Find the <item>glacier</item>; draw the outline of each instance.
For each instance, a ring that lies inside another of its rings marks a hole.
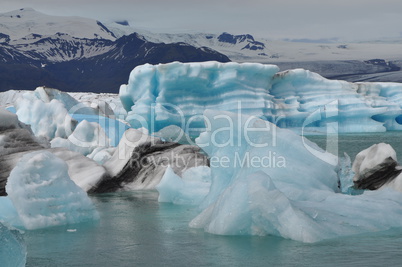
[[[253,117],[232,113],[207,110],[203,115],[211,122],[211,127],[196,139],[197,144],[207,152],[211,160],[211,187],[208,194],[200,205],[202,212],[190,222],[190,227],[203,229],[207,232],[222,235],[274,235],[303,242],[311,243],[335,237],[387,230],[402,227],[402,202],[400,192],[387,188],[377,191],[365,191],[358,195],[343,194],[341,182],[338,158],[320,149],[313,143],[287,129],[282,129],[269,122]],[[228,130],[222,131],[230,122],[234,128],[232,132]],[[240,130],[249,127],[250,132]],[[229,139],[233,143],[227,143]]]
[[[402,85],[395,83],[350,83],[345,81],[329,80],[308,70],[298,69],[279,72],[278,66],[253,63],[220,63],[216,62],[188,63],[173,62],[173,63],[153,65],[147,64],[136,67],[130,74],[128,83],[120,87],[120,99],[127,112],[126,120],[135,128],[147,128],[151,133],[156,132],[169,125],[175,125],[181,128],[191,136],[197,136],[205,126],[202,115],[205,109],[222,110],[257,116],[285,128],[292,128],[299,131],[303,129],[309,132],[325,133],[329,131],[342,133],[361,132],[383,132],[389,130],[401,130],[402,116]]]

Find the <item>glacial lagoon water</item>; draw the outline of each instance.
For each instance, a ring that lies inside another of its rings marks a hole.
[[[157,202],[158,193],[154,190],[144,192],[125,192],[90,196],[101,216],[98,222],[51,228],[25,232],[24,236],[28,247],[27,266],[228,266],[358,266],[399,265],[402,261],[402,229],[394,229],[389,231],[356,236],[352,236],[328,240],[312,244],[303,243],[270,236],[261,237],[255,236],[221,236],[208,234],[200,230],[188,228],[188,223],[198,212],[196,208]],[[375,143],[382,142],[390,143],[401,158],[402,154],[402,134],[397,132],[390,132],[378,134],[339,135],[338,149],[340,153],[346,152],[353,158],[360,151]],[[325,148],[327,138],[323,136],[312,136],[308,138]]]

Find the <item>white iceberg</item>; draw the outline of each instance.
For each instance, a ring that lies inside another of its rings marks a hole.
[[[2,209],[0,220],[6,220],[11,224],[16,227],[29,230],[67,224],[71,224],[95,220],[99,219],[99,216],[87,194],[72,181],[68,174],[68,168],[66,163],[49,152],[45,151],[38,151],[25,154],[17,165],[12,171],[6,185],[7,197],[1,197]]]
[[[54,99],[47,103],[43,101],[31,93],[25,93],[22,97],[18,98],[15,104],[19,120],[30,125],[32,130],[36,136],[45,138],[49,141],[56,137],[67,138],[74,130],[77,122],[68,114],[68,112],[63,103],[55,99]]]

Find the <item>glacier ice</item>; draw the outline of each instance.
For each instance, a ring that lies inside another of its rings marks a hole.
[[[67,138],[74,130],[77,122],[73,119],[72,119],[64,105],[58,100],[54,99],[47,103],[38,98],[35,94],[25,93],[15,102],[16,112],[20,121],[30,125],[36,136],[45,138],[50,140],[56,137]]]
[[[110,178],[110,176],[104,167],[88,157],[84,156],[78,152],[70,151],[64,148],[56,148],[47,150],[57,157],[63,160],[68,166],[68,174],[73,182],[86,192],[90,191],[98,185],[101,181],[106,180]]]
[[[178,126],[188,134],[198,136],[204,126],[202,115],[205,109],[229,111],[239,111],[244,114],[257,116],[272,122],[281,127],[292,128],[298,131],[304,127],[306,131],[321,132],[329,131],[346,133],[351,132],[382,132],[388,130],[401,130],[402,116],[402,85],[394,83],[351,83],[344,81],[326,79],[315,73],[301,69],[278,72],[278,66],[247,63],[220,63],[216,62],[188,63],[175,62],[166,64],[152,65],[147,64],[137,67],[131,72],[128,84],[120,87],[121,102],[128,113],[126,119],[135,128],[146,127],[152,134],[171,124]]]
[[[129,127],[126,122],[120,120],[96,115],[71,114],[72,117],[80,123],[84,121],[90,122],[91,123],[95,123],[99,125],[105,133],[109,139],[109,142],[111,146],[117,146],[124,133]]]
[[[6,226],[0,222],[0,253],[1,265],[6,267],[10,266],[20,267],[24,267],[26,263],[27,249],[25,242],[22,235],[19,230],[10,228]]]
[[[92,153],[96,148],[103,147],[108,147],[110,142],[108,137],[105,132],[99,124],[95,122],[89,122],[83,119],[76,127],[73,132],[69,135],[67,139],[59,137],[54,138],[51,142],[51,147],[64,147],[72,151],[78,152],[86,156],[87,155]]]
[[[402,202],[399,192],[387,188],[377,191],[365,191],[358,195],[343,194],[339,187],[340,171],[337,157],[323,151],[314,144],[286,129],[281,129],[266,121],[253,117],[232,113],[207,110],[204,114],[205,118],[210,123],[210,127],[196,139],[197,144],[207,152],[210,158],[212,184],[209,192],[200,206],[203,211],[189,223],[191,227],[204,229],[206,232],[223,235],[274,235],[304,242],[317,242],[328,238],[387,230],[393,228],[402,227]],[[352,175],[348,175],[348,179],[352,179]],[[350,180],[343,183],[350,184]]]
[[[201,151],[199,147],[191,145],[182,145],[178,143],[170,142],[165,142],[156,137],[150,136],[139,130],[130,128],[125,132],[118,146],[110,159],[105,162],[103,166],[111,177],[110,179],[103,179],[91,192],[98,193],[107,192],[111,192],[123,189],[129,190],[150,189],[154,189],[161,179],[165,172],[166,168],[170,165],[173,170],[176,174],[180,175],[188,169],[199,166],[204,166],[208,165],[208,159]]]
[[[181,205],[199,205],[208,193],[211,185],[210,174],[210,168],[206,166],[201,166],[188,169],[183,173],[181,177],[174,173],[170,165],[166,170],[160,182],[156,187],[159,193],[158,202],[168,202]]]
[[[87,157],[102,165],[103,164],[109,160],[110,160],[114,153],[115,153],[116,149],[115,147],[98,147],[94,149],[91,154],[87,155]]]
[[[67,164],[62,160],[58,158],[48,151],[37,151],[24,155],[17,165],[12,171],[6,185],[7,197],[2,197],[1,203],[8,202],[5,199],[11,200],[14,211],[10,208],[7,212],[0,214],[0,220],[8,219],[15,227],[29,230],[59,225],[71,224],[99,219],[99,216],[87,194],[72,181],[69,176]],[[11,214],[17,214],[17,218],[3,217]]]
[[[382,143],[375,144],[357,154],[352,166],[352,169],[355,174],[353,178],[354,186],[360,189],[376,190],[385,187],[390,187],[400,191],[402,191],[402,167],[398,164],[395,150],[388,144]]]
[[[5,186],[10,173],[24,155],[33,151],[38,151],[45,150],[60,158],[66,162],[68,166],[68,173],[70,177],[78,186],[87,191],[96,186],[101,180],[105,179],[109,176],[106,169],[89,158],[77,152],[71,151],[64,148],[55,148],[49,149],[50,145],[42,140],[35,137],[29,126],[26,125],[19,121],[17,115],[9,112],[0,108],[0,195],[6,195]],[[83,131],[83,135],[90,134],[90,131],[87,133]]]
[[[270,95],[266,92],[271,86],[271,78],[278,70],[278,66],[246,63],[242,64],[232,63],[223,64],[216,62],[194,63],[184,63],[174,62],[174,63],[155,65],[146,64],[136,68],[131,72],[128,85],[122,85],[120,89],[120,98],[124,107],[128,112],[126,120],[135,128],[145,127],[154,132],[170,125],[177,125],[184,130],[187,123],[193,128],[198,128],[204,126],[202,115],[204,110],[208,108],[222,110],[238,110],[238,99],[242,100],[242,112],[261,116],[267,113],[273,107],[269,101]],[[156,125],[147,125],[153,121]]]
[[[194,144],[194,143],[190,136],[183,131],[183,129],[175,125],[170,125],[165,127],[157,132],[153,133],[153,136],[158,137],[165,141],[174,142],[176,142],[182,144]]]

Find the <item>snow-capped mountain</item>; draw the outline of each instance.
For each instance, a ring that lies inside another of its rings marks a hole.
[[[79,38],[116,40],[116,38],[114,34],[104,26],[101,22],[91,19],[79,17],[67,17],[46,15],[31,8],[22,8],[22,9],[0,14],[0,32],[5,35],[9,36],[10,40],[15,40],[23,38],[33,33],[41,35],[53,35],[57,33],[62,33]]]
[[[11,12],[0,14],[0,90],[19,89],[31,89],[43,85],[50,86],[69,91],[87,91],[106,92],[117,91],[121,83],[125,83],[129,72],[137,65],[147,63],[164,63],[172,61],[180,61],[185,62],[215,60],[223,62],[230,61],[226,56],[206,47],[196,47],[183,43],[173,43],[167,44],[150,42],[137,34],[126,35],[116,38],[115,34],[100,22],[95,20],[77,17],[58,17],[46,15],[29,8],[25,8]]]
[[[9,44],[20,51],[26,54],[36,54],[36,57],[46,61],[55,62],[59,62],[96,56],[104,53],[110,50],[113,45],[113,41],[108,39],[97,39],[79,38],[63,33],[57,33],[53,35],[47,35],[31,34],[18,40],[10,41]]]

